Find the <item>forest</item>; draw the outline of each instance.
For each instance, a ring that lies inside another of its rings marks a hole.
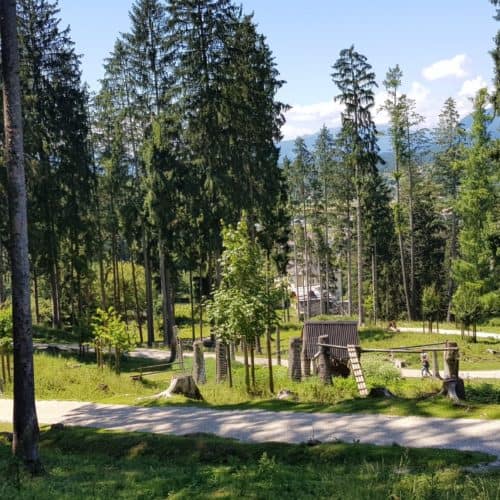
[[[270,394],[274,394],[271,335],[279,332],[279,317],[290,319],[290,309],[296,306],[298,321],[324,316],[355,320],[360,327],[398,321],[448,321],[476,340],[477,325],[500,326],[500,141],[494,129],[500,105],[500,33],[491,49],[495,77],[493,88],[481,88],[474,97],[472,115],[463,117],[453,97],[443,101],[437,124],[431,127],[405,92],[404,66],[397,61],[382,75],[376,75],[367,57],[352,45],[332,54],[331,66],[323,69],[331,78],[331,99],[342,106],[340,129],[321,128],[312,148],[300,137],[296,138],[292,156],[280,155],[285,114],[291,106],[278,98],[283,81],[268,42],[251,15],[233,0],[135,0],[130,12],[130,29],[120,34],[104,63],[104,76],[95,90],[83,83],[81,58],[59,12],[57,0],[1,0],[2,31],[3,138],[0,177],[0,337],[7,337],[5,353],[13,341],[16,414],[14,448],[24,441],[38,464],[31,322],[62,337],[70,331],[81,347],[93,340],[100,369],[104,364],[104,348],[113,343],[117,373],[123,353],[135,346],[162,344],[170,348],[170,361],[175,360],[179,328],[189,314],[189,340],[209,337],[229,343],[242,341],[247,392],[255,388],[254,351],[263,354],[261,340],[266,342]],[[377,129],[376,113],[385,111],[390,122],[383,132]],[[382,155],[378,144],[384,133],[391,145],[391,156]],[[385,89],[387,99],[379,109],[375,97],[376,88]],[[491,0],[500,21],[500,4]],[[17,166],[24,164],[26,183]]]
[[[18,1],[18,21],[28,194],[30,257],[34,320],[57,328],[68,325],[85,329],[96,307],[111,307],[137,325],[141,341],[153,342],[159,315],[163,338],[170,340],[175,323],[175,302],[187,296],[200,312],[221,281],[222,228],[246,219],[249,234],[273,259],[273,275],[309,291],[312,284],[320,284],[320,314],[335,312],[329,294],[336,289],[343,315],[358,315],[359,322],[430,316],[471,326],[499,314],[499,259],[498,142],[489,135],[495,101],[484,89],[475,97],[472,124],[467,131],[451,97],[443,105],[436,129],[427,129],[412,100],[401,91],[404,75],[399,65],[389,68],[382,83],[389,97],[383,105],[390,118],[389,134],[393,152],[390,170],[384,169],[377,142],[379,136],[374,120],[374,91],[378,84],[367,58],[350,46],[331,64],[332,98],[343,103],[342,128],[336,136],[324,126],[312,150],[299,137],[295,143],[293,160],[279,158],[280,131],[287,105],[275,99],[282,82],[269,47],[250,16],[229,0],[201,2],[141,0],[135,3],[130,13],[131,29],[120,36],[106,62],[100,91],[92,93],[82,84],[80,64],[69,30],[62,27],[56,3],[33,0]],[[5,191],[0,191],[1,228],[0,267],[0,303],[9,297],[7,206]],[[311,315],[309,303],[304,315]]]

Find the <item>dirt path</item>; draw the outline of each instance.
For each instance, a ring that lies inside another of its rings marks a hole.
[[[341,414],[283,412],[273,412],[261,410],[225,411],[195,407],[177,407],[149,408],[119,405],[108,405],[80,402],[54,401],[38,401],[37,408],[39,421],[44,424],[62,423],[66,425],[129,431],[136,431],[182,435],[194,433],[208,433],[250,442],[264,442],[273,441],[295,443],[304,442],[308,440],[358,442],[385,445],[396,444],[407,447],[451,448],[466,451],[482,451],[500,458],[500,421],[472,419],[453,419],[357,414],[353,415]],[[0,399],[0,421],[12,422],[12,400]]]

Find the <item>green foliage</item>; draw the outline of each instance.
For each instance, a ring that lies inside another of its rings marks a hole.
[[[115,352],[115,369],[118,374],[120,370],[120,357],[123,351],[129,350],[133,346],[126,325],[112,306],[107,310],[97,309],[96,313],[92,319],[92,326],[98,359],[102,354],[103,349],[107,346],[114,348]]]
[[[12,340],[13,329],[12,314],[12,310],[10,306],[6,307],[0,307],[0,338],[3,337],[9,338]]]
[[[474,325],[482,316],[495,315],[500,301],[500,292],[498,285],[500,278],[500,264],[497,252],[499,202],[498,179],[498,164],[494,154],[494,146],[489,137],[487,127],[491,119],[486,110],[488,95],[486,89],[481,89],[474,102],[473,122],[471,135],[472,143],[462,164],[463,173],[462,184],[457,204],[457,209],[463,221],[459,237],[459,258],[454,261],[453,271],[458,287],[453,299],[455,311],[466,325]]]
[[[271,290],[269,284],[270,276],[266,276],[266,262],[262,251],[256,242],[252,241],[248,233],[248,227],[246,222],[242,219],[236,229],[224,228],[223,232],[224,250],[221,261],[221,286],[213,293],[213,299],[208,306],[208,316],[214,324],[216,333],[222,338],[229,340],[243,338],[250,343],[254,342],[257,337],[263,334],[268,323],[275,324],[276,318],[274,311],[276,304],[280,297],[280,290]]]
[[[423,289],[422,298],[422,313],[424,317],[430,320],[434,319],[438,319],[441,308],[442,299],[439,292],[436,288],[435,283],[431,285],[427,286]]]

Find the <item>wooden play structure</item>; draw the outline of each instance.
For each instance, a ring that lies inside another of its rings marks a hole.
[[[365,397],[369,395],[362,368],[361,359],[361,353],[387,353],[392,357],[396,354],[423,354],[432,356],[432,377],[443,380],[442,394],[446,395],[455,401],[465,400],[465,394],[463,381],[459,376],[459,349],[457,344],[453,342],[447,342],[388,348],[361,348],[356,322],[317,321],[305,322],[301,342],[295,338],[290,345],[289,371],[293,379],[298,380],[311,374],[311,362],[315,362],[316,371],[320,379],[326,384],[331,384],[333,376],[346,376],[352,373],[356,381],[360,396]],[[440,376],[438,353],[442,352],[444,357],[444,377]],[[297,367],[297,357],[296,352],[300,346],[301,350],[301,366]],[[295,366],[290,367],[292,359]],[[295,348],[295,355],[291,350]]]
[[[318,354],[318,347],[320,336],[324,343],[332,345],[329,354],[331,360],[341,373],[342,366],[346,366],[349,359],[346,349],[348,345],[360,345],[359,336],[356,322],[350,321],[306,321],[303,328],[302,337],[301,363],[302,365],[302,376],[309,376],[311,373],[311,364]]]

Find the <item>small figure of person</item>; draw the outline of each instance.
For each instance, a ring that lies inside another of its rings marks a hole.
[[[421,355],[421,363],[422,361],[421,373],[422,377],[428,377],[432,376],[429,369],[430,365],[427,353],[423,352]]]
[[[401,331],[397,328],[396,322],[394,320],[390,320],[388,326],[388,331],[393,332],[397,332]]]

